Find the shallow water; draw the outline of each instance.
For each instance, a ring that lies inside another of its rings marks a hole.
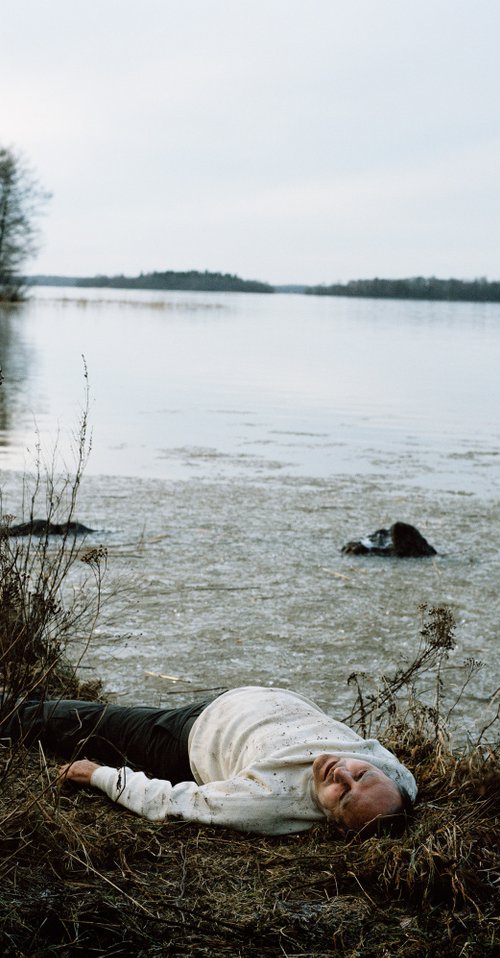
[[[458,646],[445,671],[446,684],[459,694],[465,658],[483,659],[488,665],[474,677],[455,712],[458,735],[483,723],[497,682],[498,603],[496,581],[500,549],[497,348],[500,343],[500,310],[488,307],[311,300],[301,297],[142,294],[129,303],[52,303],[56,290],[46,290],[45,297],[11,316],[6,371],[9,402],[3,417],[3,512],[18,512],[25,445],[33,443],[32,413],[36,416],[43,442],[53,439],[57,418],[64,425],[59,443],[65,451],[67,425],[74,426],[81,400],[80,352],[85,352],[91,379],[94,442],[77,517],[99,531],[88,539],[109,547],[108,600],[86,663],[123,702],[184,702],[199,689],[258,682],[293,686],[344,716],[354,695],[345,682],[352,670],[379,678],[418,649],[419,603],[448,603],[456,613]],[[435,559],[402,561],[341,556],[342,543],[398,520],[413,522],[440,553]]]

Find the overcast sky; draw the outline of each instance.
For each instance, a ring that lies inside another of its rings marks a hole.
[[[500,5],[497,0],[0,0],[0,143],[22,149],[53,196],[43,222],[44,246],[28,271],[77,275],[173,269],[210,269],[273,282],[331,282],[359,277],[425,275],[500,278],[500,184],[499,73]]]

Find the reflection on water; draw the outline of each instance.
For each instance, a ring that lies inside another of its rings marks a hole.
[[[49,289],[4,325],[1,343],[10,390],[3,414],[8,443],[0,452],[4,467],[23,468],[26,447],[33,444],[33,419],[50,446],[59,427],[63,456],[79,415],[83,390],[81,352],[87,357],[92,389],[93,450],[76,518],[99,531],[91,539],[109,547],[109,602],[89,662],[123,701],[186,701],[196,688],[257,682],[293,685],[326,706],[347,712],[346,676],[356,669],[378,676],[414,653],[418,640],[418,603],[449,603],[457,615],[459,648],[450,658],[446,677],[458,695],[466,657],[487,662],[464,696],[457,713],[463,731],[484,718],[497,676],[499,520],[498,307],[210,294],[136,294],[130,306],[120,302],[60,303]],[[339,553],[343,543],[398,520],[414,523],[441,554],[434,560],[354,560]],[[3,510],[19,514],[20,475],[6,470],[3,479]]]
[[[18,409],[22,407],[29,367],[29,352],[23,337],[23,312],[22,307],[2,305],[0,309],[0,364],[2,384],[0,388],[0,447],[9,447],[16,442],[12,434],[21,424],[17,419]]]
[[[84,291],[90,299],[74,299],[75,291],[41,290],[14,324],[16,351],[31,352],[28,380],[10,384],[21,401],[10,434],[11,448],[0,453],[4,466],[23,467],[25,449],[32,441],[34,421],[49,447],[58,428],[63,447],[79,412],[83,390],[81,353],[88,363],[93,401],[91,415],[95,443],[89,468],[92,473],[164,478],[217,477],[282,473],[323,477],[339,474],[387,475],[388,469],[414,483],[493,493],[498,490],[497,452],[500,430],[497,413],[500,397],[497,361],[500,344],[499,306],[493,304],[404,303],[395,301],[346,300],[285,295],[208,294]]]

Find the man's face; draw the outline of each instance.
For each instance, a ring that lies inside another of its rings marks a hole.
[[[379,816],[391,815],[402,811],[402,799],[397,787],[388,776],[367,761],[347,758],[332,754],[322,754],[316,758],[313,764],[313,778],[318,804],[328,817],[350,830],[360,830]]]

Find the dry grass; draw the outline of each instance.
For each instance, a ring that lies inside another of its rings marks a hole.
[[[61,795],[50,786],[43,764],[31,756],[18,756],[2,804],[2,878],[0,896],[4,955],[285,955],[330,955],[336,948],[346,955],[493,955],[495,942],[494,891],[498,858],[492,840],[498,817],[498,762],[489,750],[473,751],[466,757],[445,756],[437,770],[430,751],[418,767],[423,796],[410,829],[402,838],[381,837],[346,842],[331,828],[319,827],[306,834],[284,838],[249,837],[225,830],[175,823],[152,825],[110,805],[104,797],[86,790]]]
[[[92,790],[56,789],[44,755],[19,751],[12,755],[0,802],[0,843],[3,864],[0,869],[0,938],[5,956],[85,955],[140,956],[326,956],[339,951],[345,956],[450,956],[493,956],[496,952],[495,890],[498,886],[498,851],[493,840],[498,833],[500,767],[498,751],[484,740],[454,753],[432,707],[415,699],[414,681],[418,673],[413,669],[406,709],[401,687],[399,702],[379,716],[366,699],[363,722],[380,722],[379,737],[416,773],[421,791],[414,817],[404,835],[345,840],[332,826],[322,826],[297,836],[272,839],[176,822],[154,825],[123,811]],[[444,656],[453,623],[446,610],[429,610],[423,630],[428,632],[416,661],[429,662],[428,644],[436,641]],[[445,616],[449,628],[438,636]],[[398,681],[399,671],[384,686]]]

